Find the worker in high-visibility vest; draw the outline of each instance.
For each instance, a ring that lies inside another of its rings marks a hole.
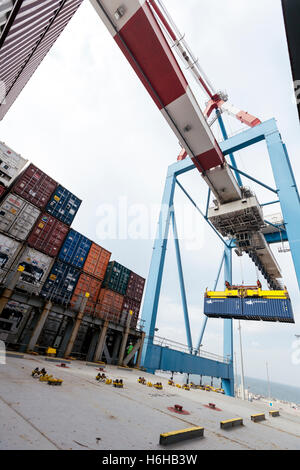
[[[130,342],[127,348],[127,355],[129,355],[133,348],[133,346],[132,342]]]

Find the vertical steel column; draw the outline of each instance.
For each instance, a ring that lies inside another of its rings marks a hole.
[[[187,339],[187,344],[192,354],[193,349],[189,318],[188,311],[183,273],[182,266],[180,250],[177,228],[174,209],[171,213],[171,217],[174,237],[176,256],[178,271],[180,287],[181,294],[182,304],[184,315],[185,326]]]
[[[124,331],[121,345],[120,350],[118,362],[118,365],[122,366],[124,358],[125,353],[125,349],[126,347],[129,334],[130,325],[132,318],[132,313],[133,313],[130,309],[126,320],[125,330]]]
[[[285,144],[283,144],[280,134],[277,129],[265,136],[271,164],[280,202],[282,213],[286,228],[289,244],[299,286],[300,289],[300,226],[299,221],[300,205],[300,201],[296,183]]]
[[[3,293],[0,299],[0,315],[1,315],[11,297],[16,286],[24,270],[25,269],[21,266],[22,267],[18,267],[17,271],[13,274],[13,276],[10,281],[8,286],[5,288]]]
[[[140,366],[142,355],[143,348],[145,336],[145,334],[146,333],[142,332],[141,339],[141,344],[139,349],[137,358],[136,363],[136,368],[140,368]]]
[[[47,302],[38,320],[37,324],[36,324],[33,332],[28,345],[27,348],[28,351],[34,351],[37,342],[45,323],[50,312],[52,307],[52,305],[51,301],[47,301]]]
[[[89,295],[87,292],[84,298],[83,296],[81,303],[79,312],[76,318],[72,332],[67,346],[64,355],[64,357],[68,357],[71,353],[81,324],[83,318],[86,305]]]
[[[228,136],[224,123],[223,119],[219,110],[217,108],[216,112],[218,119],[219,124],[224,140],[228,140]],[[229,155],[231,162],[231,163],[234,168],[237,168],[237,166],[235,158],[232,152]],[[234,171],[237,181],[240,187],[242,187],[243,186],[241,178],[239,173],[235,171]]]
[[[175,186],[176,182],[174,172],[169,168],[167,175],[163,196],[161,209],[156,237],[154,244],[151,262],[148,277],[142,314],[142,319],[144,322],[144,329],[147,339],[144,344],[142,355],[142,365],[147,368],[147,357],[150,357],[153,343],[154,331],[156,323],[158,306],[162,280],[163,271],[167,246],[170,222],[171,212],[173,209],[173,202]]]
[[[101,360],[104,349],[107,332],[108,327],[109,323],[108,320],[105,320],[104,324],[103,324],[96,348],[93,361],[96,362]]]
[[[222,379],[222,386],[226,395],[234,396],[234,385],[233,362],[233,319],[224,319],[223,334],[223,352],[224,356],[229,362],[229,379]],[[224,251],[224,281],[232,283],[232,247],[226,247]]]
[[[205,316],[204,317],[202,328],[195,353],[196,354],[198,354],[200,350],[200,347],[202,342],[203,336],[205,331],[208,318],[209,317]],[[218,272],[215,282],[213,290],[216,290],[219,279],[223,265],[224,262],[225,252],[224,250],[222,257]]]

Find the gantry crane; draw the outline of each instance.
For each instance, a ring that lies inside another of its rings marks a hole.
[[[148,279],[143,311],[146,332],[148,339],[143,353],[144,365],[149,370],[161,369],[211,375],[222,378],[226,394],[233,394],[233,360],[232,319],[224,319],[224,361],[204,359],[198,355],[205,326],[205,320],[197,348],[192,347],[191,336],[173,202],[175,186],[179,186],[224,243],[225,248],[218,274],[217,281],[223,264],[225,268],[225,281],[230,285],[232,281],[231,262],[232,248],[241,256],[245,251],[265,277],[271,289],[281,289],[280,271],[268,243],[288,240],[297,276],[300,283],[300,269],[299,196],[286,149],[274,120],[262,123],[258,118],[231,105],[226,93],[215,90],[186,41],[177,28],[160,0],[90,0],[98,14],[180,142],[181,150],[177,162],[169,167],[162,202],[169,208],[167,214],[161,212]],[[0,7],[0,119],[2,119],[72,16],[81,4],[82,0],[43,1],[21,0],[2,0]],[[169,226],[172,221],[173,227],[189,354],[180,353],[169,348],[159,347],[154,341],[155,326]],[[276,187],[272,188],[239,170],[233,152],[264,140],[267,144]],[[280,227],[264,220],[262,208],[255,194],[242,185],[241,174],[276,194],[277,199],[268,204],[280,203],[283,217]],[[208,186],[207,210],[204,215],[177,179],[180,175],[193,169],[197,170]],[[190,71],[207,96],[206,108],[202,110],[173,52],[177,52],[179,58]],[[247,126],[247,130],[229,139],[222,117],[222,113],[227,113]],[[215,122],[219,123],[224,140],[218,144],[211,128]],[[209,207],[211,192],[215,197],[214,206]]]

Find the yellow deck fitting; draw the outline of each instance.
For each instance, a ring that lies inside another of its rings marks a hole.
[[[157,389],[162,390],[163,388],[162,384],[161,383],[158,383],[154,384],[154,387]]]
[[[194,428],[189,428],[181,430],[166,433],[160,434],[160,439],[159,444],[162,445],[167,445],[183,441],[184,440],[201,437],[203,437],[204,433],[204,428],[202,427],[192,427]]]
[[[55,348],[49,347],[48,347],[46,351],[46,354],[52,356],[56,355],[56,351],[57,352]]]
[[[188,390],[189,392],[190,388],[188,385],[183,385],[182,387],[184,390]]]
[[[44,382],[48,382],[49,379],[54,377],[52,376],[54,375],[43,374],[45,375],[41,375],[39,378],[39,381]]]
[[[176,385],[177,388],[181,388],[181,385],[180,384],[176,384]]]
[[[113,381],[113,386],[117,388],[123,388],[123,381],[121,380],[117,380],[119,379]]]
[[[241,418],[232,418],[234,419],[225,420],[220,422],[220,425],[221,429],[225,429],[240,425],[243,426],[243,419]]]
[[[147,382],[147,386],[150,387],[154,386],[153,385],[151,382]]]
[[[62,385],[63,380],[61,379],[50,377],[48,380],[48,384],[51,385]]]
[[[106,379],[105,384],[109,384],[108,385],[112,383],[112,379]]]
[[[261,414],[257,414],[251,415],[251,420],[255,422],[261,421],[266,419],[265,416],[265,414],[263,413],[259,413]]]
[[[270,412],[269,410],[269,415],[273,417],[277,417],[281,415],[280,414],[279,410],[271,410]]]
[[[176,386],[175,385],[173,380],[168,380],[168,385],[172,386]]]

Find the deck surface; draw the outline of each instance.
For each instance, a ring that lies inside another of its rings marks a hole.
[[[24,358],[8,357],[5,365],[0,365],[0,449],[43,449],[144,450],[161,450],[159,443],[159,434],[197,426],[204,427],[204,437],[168,446],[168,450],[237,449],[300,449],[300,415],[292,410],[280,409],[280,416],[276,418],[269,417],[269,406],[261,401],[250,402],[228,397],[211,391],[193,390],[187,391],[166,385],[168,380],[135,370],[128,371],[111,366],[105,366],[106,375],[113,379],[123,379],[124,388],[120,389],[95,381],[98,370],[83,362],[73,361],[67,370],[58,366],[53,362],[46,361],[43,357],[24,355]],[[31,371],[37,367],[45,367],[48,373],[64,380],[62,386],[50,386],[31,377]],[[220,429],[220,421],[236,417],[242,417],[244,425],[226,430]],[[142,385],[136,381],[140,375],[154,383],[159,380],[163,385],[163,390],[159,390]],[[177,404],[181,405],[191,414],[183,416],[167,410]],[[251,422],[251,414],[266,413],[266,420],[258,423]],[[206,405],[213,402],[220,411],[209,409]]]

